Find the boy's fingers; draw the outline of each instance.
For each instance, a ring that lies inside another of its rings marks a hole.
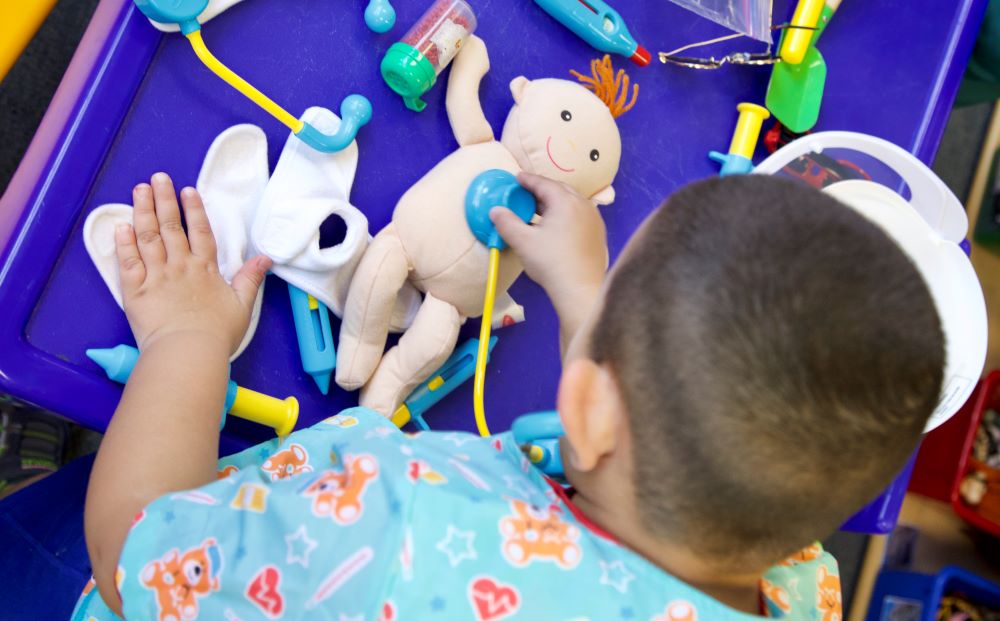
[[[188,231],[190,247],[193,254],[213,262],[217,261],[217,252],[215,238],[200,195],[194,188],[183,188],[180,195]]]
[[[534,174],[522,172],[517,177],[520,184],[534,194],[538,202],[538,213],[543,215],[549,206],[551,204],[570,197],[575,198],[574,193],[569,187],[564,184],[554,180]]]
[[[137,247],[146,270],[155,269],[166,261],[166,252],[159,231],[159,225],[155,211],[152,190],[148,184],[140,184],[133,189],[133,201],[134,209],[133,214],[134,232],[137,242]]]
[[[510,210],[503,207],[494,207],[489,214],[490,218],[503,240],[517,252],[519,252],[530,243],[530,239],[534,231],[531,227]]]
[[[126,294],[140,286],[144,282],[146,270],[139,252],[132,226],[123,223],[117,225],[114,232],[114,237],[118,264],[119,278],[123,294]]]
[[[162,172],[153,175],[151,182],[155,204],[155,209],[159,225],[159,232],[166,250],[168,260],[181,258],[190,251],[187,238],[181,223],[181,218],[176,196],[176,192],[169,176]]]
[[[261,255],[246,262],[232,280],[232,286],[241,302],[248,310],[253,307],[258,290],[263,283],[267,273],[273,263],[268,257]]]

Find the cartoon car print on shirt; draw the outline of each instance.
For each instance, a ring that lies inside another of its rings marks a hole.
[[[535,560],[552,562],[564,569],[572,569],[581,561],[582,551],[577,541],[581,534],[577,527],[562,520],[558,514],[558,508],[552,507],[539,509],[519,500],[510,500],[514,515],[502,517],[499,523],[500,532],[503,538],[502,553],[506,560],[516,567],[524,566]]]
[[[197,618],[199,613],[199,600],[220,589],[221,584],[219,575],[222,567],[222,561],[220,549],[213,538],[208,538],[197,547],[187,550],[182,555],[177,548],[172,549],[163,557],[146,565],[139,576],[141,584],[146,588],[155,591],[158,614],[157,621],[190,621]]]
[[[302,495],[312,499],[311,512],[318,517],[331,517],[337,524],[346,525],[356,522],[363,513],[363,495],[369,484],[378,477],[378,464],[374,457],[366,454],[357,456],[349,455],[344,456],[344,466],[343,471],[325,470],[303,490]]]
[[[270,474],[272,481],[278,481],[305,472],[311,472],[312,468],[308,463],[308,453],[304,447],[299,444],[293,443],[287,448],[273,454],[261,465],[261,469]]]

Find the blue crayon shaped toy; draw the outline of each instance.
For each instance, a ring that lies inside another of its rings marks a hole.
[[[426,381],[415,389],[397,409],[390,420],[400,428],[412,421],[419,428],[425,430],[430,429],[422,417],[427,411],[462,384],[474,376],[479,339],[473,338],[458,347],[439,369]],[[494,336],[489,339],[489,353],[491,353],[499,338]]]
[[[291,302],[292,312],[303,369],[313,378],[322,394],[328,394],[331,378],[336,365],[336,353],[332,335],[328,308],[309,294],[289,283],[288,288]]]
[[[282,400],[238,386],[234,381],[229,380],[227,388],[226,399],[220,428],[225,424],[226,412],[238,417],[274,428],[279,437],[284,437],[291,433],[297,421],[299,405],[294,396]],[[134,347],[122,344],[110,349],[88,349],[85,354],[103,369],[110,380],[120,384],[126,384],[139,358],[139,351]]]
[[[623,55],[642,67],[648,65],[652,59],[650,53],[633,38],[620,15],[603,0],[534,0],[541,8],[597,50]]]

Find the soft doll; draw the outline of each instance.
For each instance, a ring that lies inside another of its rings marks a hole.
[[[632,106],[637,92],[627,104],[628,78],[621,71],[616,78],[608,60],[593,62],[593,78],[577,75],[590,89],[570,80],[514,78],[509,86],[515,102],[506,120],[500,141],[496,140],[479,102],[478,87],[490,65],[484,41],[473,35],[454,62],[448,84],[447,112],[459,149],[441,161],[403,195],[396,206],[391,222],[374,239],[365,253],[350,285],[340,336],[336,382],[347,390],[362,388],[360,404],[389,416],[408,394],[446,360],[455,347],[460,326],[466,318],[482,316],[489,250],[474,238],[466,222],[464,198],[471,181],[484,170],[527,171],[564,182],[599,204],[610,204],[614,198],[613,181],[618,170],[622,144],[614,117]],[[408,282],[425,295],[413,322],[395,347],[383,355],[391,313],[397,297]],[[505,250],[501,261],[494,323],[509,323],[520,311],[506,292],[523,269],[515,254]]]

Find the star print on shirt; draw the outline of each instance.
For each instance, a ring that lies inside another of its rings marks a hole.
[[[456,528],[452,525],[448,525],[447,530],[446,537],[436,544],[437,549],[448,556],[449,564],[454,568],[465,559],[472,560],[477,558],[477,554],[474,546],[475,531],[463,531]]]
[[[446,435],[442,440],[453,443],[456,447],[460,447],[466,443],[479,439],[470,434],[462,433],[451,433]]]
[[[364,621],[364,615],[353,615],[349,616],[341,612],[339,616],[339,621]]]
[[[628,583],[635,579],[635,575],[628,571],[622,560],[617,560],[610,563],[603,561],[599,562],[602,573],[599,583],[605,585],[612,587],[622,594],[626,594],[628,590]]]
[[[502,476],[509,489],[522,500],[527,500],[533,497],[535,490],[523,477],[507,475]]]
[[[308,568],[309,558],[312,552],[318,545],[317,541],[310,538],[307,533],[305,525],[301,525],[295,532],[285,535],[285,540],[287,547],[286,563],[290,565],[296,563]]]

